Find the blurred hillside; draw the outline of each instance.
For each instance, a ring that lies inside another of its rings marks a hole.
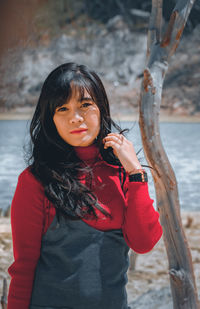
[[[151,1],[128,0],[122,1],[118,0],[94,1],[85,0],[81,1],[61,0],[57,1],[51,0],[22,0],[18,1],[9,0],[0,2],[0,37],[1,41],[0,50],[0,111],[5,113],[8,109],[30,107],[36,104],[42,84],[48,73],[55,67],[64,62],[72,61],[85,64],[96,70],[103,80],[110,99],[112,115],[119,115],[129,115],[138,112],[138,97],[146,53],[146,36],[151,6]],[[180,44],[169,66],[165,81],[161,111],[173,115],[200,115],[200,90],[199,86],[200,68],[199,54],[200,50],[200,1],[197,1],[191,13]],[[164,1],[163,20],[163,31],[171,11],[175,4],[174,0]]]

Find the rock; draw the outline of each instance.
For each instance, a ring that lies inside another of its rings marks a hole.
[[[127,26],[125,22],[124,21],[123,17],[121,15],[117,15],[115,16],[108,21],[106,26],[108,30],[112,30],[110,31],[117,30],[127,28]]]
[[[145,11],[138,9],[131,9],[130,12],[133,16],[138,18],[143,19],[146,21],[149,21],[150,13],[150,12]]]

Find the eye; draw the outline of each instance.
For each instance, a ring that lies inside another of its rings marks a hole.
[[[61,107],[56,109],[58,110],[56,111],[60,112],[68,110],[66,107]]]
[[[87,107],[93,104],[87,102],[85,103],[84,103],[80,106],[84,107]]]

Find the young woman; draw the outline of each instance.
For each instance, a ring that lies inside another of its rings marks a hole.
[[[8,309],[57,309],[128,309],[126,290],[128,262],[128,252],[130,248],[138,253],[145,253],[151,250],[161,237],[162,228],[159,222],[159,213],[154,210],[153,202],[148,193],[147,175],[140,163],[131,142],[126,139],[120,127],[111,119],[108,99],[102,83],[96,73],[85,66],[72,63],[67,63],[58,67],[48,76],[43,85],[38,103],[30,126],[31,144],[31,156],[28,167],[20,174],[11,209],[11,220],[13,241],[14,261],[8,270],[11,277],[8,299]],[[111,125],[118,131],[113,133]]]

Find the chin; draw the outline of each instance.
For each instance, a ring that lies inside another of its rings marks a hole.
[[[86,147],[91,145],[95,142],[84,142],[82,143],[70,143],[71,146],[76,147]]]
[[[96,137],[95,137],[91,139],[86,140],[88,139],[83,140],[74,138],[74,140],[70,139],[72,140],[63,139],[65,140],[65,142],[74,147],[86,147],[91,145],[95,143],[95,141]]]

